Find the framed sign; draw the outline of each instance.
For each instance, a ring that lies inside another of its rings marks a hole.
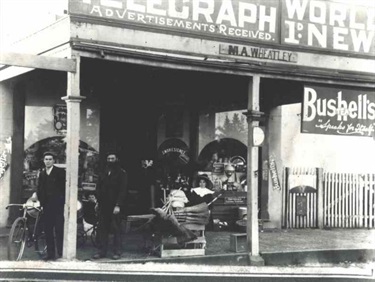
[[[362,136],[373,137],[375,130],[375,91],[336,87],[331,87],[312,85],[304,85],[304,98],[303,96],[301,127],[302,133],[308,133],[334,135],[353,136]]]
[[[56,104],[53,108],[54,124],[54,128],[57,133],[62,135],[66,134],[67,128],[67,106],[63,104]]]

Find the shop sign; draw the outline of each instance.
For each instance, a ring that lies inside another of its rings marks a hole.
[[[63,104],[58,104],[53,107],[54,123],[54,128],[56,132],[60,135],[62,135],[66,134],[67,130],[67,106]]]
[[[343,88],[314,86],[309,85],[305,85],[304,90],[304,94],[302,108],[302,133],[328,134],[333,135],[358,136],[364,136],[373,137],[375,130],[375,91],[347,89]]]
[[[304,0],[284,0],[282,7],[282,12],[281,45],[291,45],[336,51],[353,52],[358,53],[375,55],[375,45],[374,41],[375,25],[375,6],[362,6],[354,1],[351,3],[341,3],[334,1]]]
[[[237,204],[245,204],[247,203],[247,199],[246,196],[227,196],[229,197],[224,197],[224,204],[230,204],[228,205]]]
[[[190,159],[188,155],[189,155],[189,147],[182,140],[175,138],[170,138],[172,139],[168,139],[161,144],[158,149],[158,158],[170,166],[177,166],[186,165],[189,161]]]
[[[297,53],[293,52],[284,51],[273,49],[263,48],[252,46],[237,45],[229,44],[219,44],[219,53],[225,55],[229,55],[243,58],[247,58],[267,60],[283,62],[296,63],[298,58]]]
[[[69,0],[69,14],[99,19],[109,22],[117,22],[129,26],[139,27],[156,28],[163,31],[170,30],[209,37],[241,40],[247,42],[264,42],[272,45],[283,46],[295,46],[309,49],[324,50],[339,53],[354,53],[375,56],[375,50],[374,36],[375,30],[375,6],[347,2],[315,0],[231,0],[224,1],[192,0]]]
[[[146,1],[134,0],[70,0],[69,7],[69,13],[123,22],[156,27],[164,29],[171,29],[191,33],[258,41],[275,42],[279,42],[278,18],[279,4],[279,0],[254,0],[232,1],[182,0],[150,0]]]
[[[296,198],[296,215],[299,216],[307,216],[307,196],[303,195],[297,195]]]
[[[274,156],[270,156],[269,163],[269,169],[271,176],[272,185],[274,190],[281,190],[281,187],[278,175],[277,167],[275,158]]]

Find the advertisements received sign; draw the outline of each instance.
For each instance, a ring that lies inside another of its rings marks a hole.
[[[373,137],[375,129],[375,92],[367,90],[357,90],[332,87],[327,87],[308,85],[304,85],[304,94],[302,108],[302,133],[328,134],[335,135],[360,136],[364,136]]]
[[[190,33],[210,35],[248,40],[275,42],[279,42],[279,26],[278,22],[279,0],[271,0],[214,1],[200,0],[86,0],[70,0],[69,7],[69,14],[83,15],[138,25],[145,26],[145,25],[158,28],[177,30]]]

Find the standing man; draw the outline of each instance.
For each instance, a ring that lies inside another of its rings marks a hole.
[[[40,173],[37,191],[37,196],[43,208],[44,226],[46,236],[47,252],[47,256],[43,259],[48,260],[53,260],[57,258],[55,256],[56,246],[58,257],[62,257],[63,244],[64,222],[65,187],[65,178],[66,180],[65,170],[54,165],[55,161],[55,155],[50,152],[43,153],[43,159],[45,166]],[[56,241],[54,235],[56,233]]]
[[[112,152],[107,154],[107,158],[106,159],[107,163],[105,171],[100,177],[98,185],[98,203],[97,207],[99,211],[99,221],[98,232],[100,244],[99,252],[93,256],[93,259],[97,259],[105,257],[107,254],[109,233],[112,226],[114,237],[113,254],[112,258],[116,260],[120,258],[122,252],[121,233],[121,220],[122,220],[120,212],[124,207],[124,202],[127,190],[127,173],[120,166],[118,156],[117,154]]]

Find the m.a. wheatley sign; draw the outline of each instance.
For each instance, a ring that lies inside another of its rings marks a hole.
[[[334,87],[324,87],[312,85],[305,85],[304,90],[304,95],[302,107],[302,133],[309,133],[356,136],[374,136],[375,128],[375,92],[367,90],[357,90]]]
[[[353,3],[335,1],[307,0],[226,0],[219,1],[208,0],[69,0],[69,14],[74,16],[96,18],[108,23],[112,21],[132,28],[143,27],[156,29],[160,32],[171,31],[208,38],[222,38],[244,42],[262,42],[272,45],[291,46],[299,48],[341,53],[354,53],[375,56],[374,38],[375,28],[375,6],[363,6]]]

